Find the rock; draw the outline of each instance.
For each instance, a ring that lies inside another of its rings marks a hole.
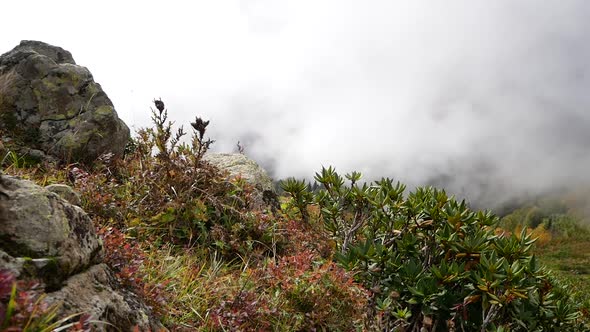
[[[55,163],[56,161],[51,157],[45,154],[46,153],[40,150],[27,148],[24,148],[19,151],[27,158],[32,161],[36,163],[38,163],[44,161],[44,160],[49,161]]]
[[[79,194],[73,190],[70,186],[63,184],[52,184],[45,187],[48,191],[53,192],[73,205],[80,206],[81,204],[81,199]]]
[[[0,268],[8,270],[15,275],[20,275],[20,271],[22,271],[23,267],[23,260],[16,259],[8,254],[2,250],[0,250]]]
[[[166,329],[157,321],[151,319],[144,304],[131,293],[123,293],[117,289],[117,280],[105,264],[100,264],[92,267],[86,271],[69,278],[66,285],[58,291],[48,294],[47,301],[63,303],[59,316],[67,316],[81,312],[91,314],[94,320],[111,324],[121,331],[132,331],[136,325],[139,331],[162,331]],[[92,331],[109,331],[114,330],[105,324],[97,324]]]
[[[101,258],[102,244],[95,232],[92,221],[82,209],[68,203],[53,193],[30,182],[3,175],[2,180],[2,192],[8,199],[0,200],[0,248],[13,257],[23,257],[29,259],[48,258],[52,261],[44,264],[42,269],[37,270],[34,264],[28,266],[34,270],[29,272],[32,276],[39,277],[50,287],[59,287],[60,283],[68,277],[98,262]]]
[[[273,211],[280,207],[277,196],[274,190],[272,179],[265,170],[254,161],[243,154],[237,153],[210,153],[204,155],[204,160],[215,166],[221,170],[227,171],[231,177],[241,176],[245,180],[256,188],[257,192],[254,198],[255,208],[269,206]]]
[[[12,50],[0,56],[0,128],[5,134],[13,138],[23,146],[41,150],[66,162],[74,160],[91,161],[103,154],[111,152],[118,156],[122,156],[129,137],[129,128],[119,119],[111,101],[98,83],[94,82],[93,76],[87,68],[77,65],[69,52],[59,47],[35,41],[23,41]]]
[[[21,41],[20,45],[6,54],[8,59],[12,59],[12,62],[6,61],[6,65],[16,65],[28,54],[39,54],[52,60],[56,63],[61,63],[76,64],[70,52],[67,51],[60,47],[53,46],[42,42],[34,41]]]
[[[222,170],[227,170],[232,177],[240,176],[243,178],[249,183],[255,186],[259,191],[273,190],[272,180],[265,170],[254,161],[243,154],[235,153],[210,153],[204,155],[204,160],[217,167]]]
[[[33,279],[42,281],[45,286],[47,304],[62,303],[56,316],[61,318],[76,313],[87,313],[92,315],[91,319],[104,322],[93,327],[93,331],[131,331],[135,325],[142,331],[160,331],[164,329],[158,320],[154,318],[146,304],[132,293],[122,288],[110,269],[102,263],[103,253],[102,242],[96,233],[91,218],[79,207],[73,205],[53,192],[28,181],[5,175],[0,175],[0,270],[8,270],[21,280]],[[64,195],[75,195],[71,199],[76,199],[75,192],[65,185],[53,185],[48,188]]]

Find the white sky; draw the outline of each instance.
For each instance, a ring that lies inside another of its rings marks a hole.
[[[495,1],[376,1],[269,0],[149,1],[40,1],[10,1],[2,4],[0,52],[9,51],[23,39],[40,40],[69,50],[78,64],[88,67],[115,105],[120,116],[131,128],[148,125],[151,100],[160,97],[166,102],[172,120],[186,125],[198,115],[211,120],[210,136],[217,141],[216,150],[231,151],[239,139],[245,144],[246,153],[272,170],[276,177],[310,177],[323,165],[334,165],[340,171],[362,170],[369,178],[390,176],[415,185],[443,175],[446,183],[453,191],[488,196],[485,191],[531,192],[565,183],[590,181],[587,169],[590,165],[590,1]]]

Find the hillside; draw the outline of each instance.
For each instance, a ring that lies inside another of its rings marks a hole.
[[[587,264],[590,233],[587,229],[588,191],[583,188],[515,203],[500,217],[489,211],[476,210],[440,189],[428,186],[408,190],[404,184],[385,177],[367,184],[360,173],[339,174],[334,167],[322,167],[314,176],[315,185],[291,177],[281,182],[279,196],[265,170],[244,154],[211,154],[210,122],[197,115],[188,127],[173,127],[163,100],[154,100],[150,115],[153,124],[130,135],[128,128],[118,117],[111,101],[85,68],[77,65],[68,51],[43,43],[26,41],[0,57],[0,249],[0,331],[479,331],[585,331],[590,330]]]
[[[517,230],[527,228],[538,238],[534,252],[538,255],[539,259],[546,265],[575,292],[576,301],[583,304],[587,309],[590,305],[590,272],[588,268],[590,255],[590,233],[588,229],[590,218],[588,211],[590,204],[590,197],[588,188],[576,188],[570,190],[540,196],[536,199],[523,203],[502,218],[502,226],[506,229]]]
[[[81,206],[89,214],[103,239],[106,252],[105,261],[115,273],[121,285],[147,302],[168,329],[177,331],[270,330],[422,330],[431,331],[490,329],[499,330],[585,330],[587,325],[587,301],[580,307],[577,301],[586,298],[585,293],[571,292],[586,286],[586,253],[581,249],[590,239],[586,230],[569,215],[579,212],[580,200],[572,198],[554,206],[541,201],[514,211],[500,220],[490,213],[471,211],[468,206],[433,188],[419,188],[408,194],[402,184],[383,179],[370,185],[360,184],[361,174],[353,173],[342,177],[332,168],[323,169],[315,176],[322,189],[313,194],[304,182],[291,179],[282,184],[287,195],[279,198],[280,208],[264,199],[257,201],[261,189],[239,177],[233,177],[203,160],[212,141],[206,138],[206,123],[198,118],[192,125],[191,144],[181,143],[167,122],[164,105],[157,102],[153,111],[154,127],[140,130],[122,159],[102,157],[90,164],[33,164],[9,151],[4,159],[4,173],[33,180],[41,184],[68,183],[81,195]],[[535,261],[532,252],[538,252],[541,261],[558,270],[553,278]],[[521,226],[532,226],[532,236],[542,235],[538,247],[525,231],[510,235]],[[548,224],[550,239],[538,230]]]

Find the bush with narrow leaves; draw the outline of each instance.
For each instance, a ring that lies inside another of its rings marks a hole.
[[[356,279],[371,290],[368,328],[380,330],[421,331],[471,331],[478,330],[545,331],[584,330],[578,306],[572,302],[567,290],[555,280],[537,261],[531,251],[535,239],[524,231],[518,235],[495,234],[499,219],[488,212],[471,211],[465,202],[458,202],[443,191],[432,188],[419,188],[404,196],[405,187],[386,178],[369,184],[359,185],[360,173],[347,174],[348,182],[332,168],[324,169],[314,178],[325,187],[314,196],[314,203],[321,209],[321,218],[327,231],[338,245],[337,261],[348,270],[355,272]],[[292,184],[284,187],[296,199],[303,194]]]

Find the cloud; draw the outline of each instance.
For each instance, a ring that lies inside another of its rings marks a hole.
[[[389,176],[413,185],[436,183],[485,204],[495,204],[512,196],[543,191],[566,185],[588,183],[590,131],[590,23],[587,19],[590,3],[586,1],[541,2],[529,0],[476,2],[463,0],[439,2],[413,1],[295,1],[265,0],[221,1],[209,2],[158,2],[126,3],[107,1],[93,9],[93,19],[73,5],[58,7],[68,20],[55,20],[55,6],[47,6],[19,30],[8,28],[18,22],[4,22],[0,29],[10,32],[1,46],[8,51],[22,39],[40,39],[70,49],[78,63],[88,66],[115,104],[123,120],[134,126],[148,125],[150,100],[163,97],[175,122],[188,124],[197,114],[211,120],[210,133],[218,150],[233,150],[238,140],[244,143],[247,154],[266,165],[278,179],[289,176],[310,177],[323,165],[333,165],[343,172],[361,170],[368,179]]]

